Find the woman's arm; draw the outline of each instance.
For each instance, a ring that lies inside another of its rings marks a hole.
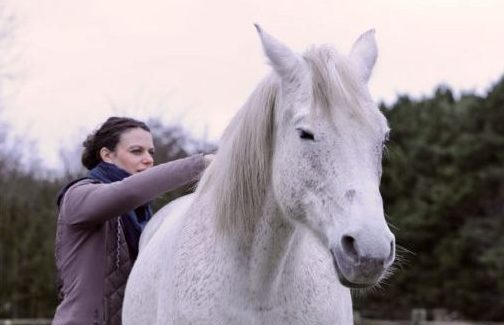
[[[60,211],[60,222],[68,224],[91,224],[100,223],[134,209],[143,204],[166,192],[171,191],[199,179],[206,165],[204,156],[200,154],[186,158],[173,161],[155,166],[145,171],[135,174],[120,181],[108,184],[94,183],[84,181],[77,183],[71,187],[64,196]]]

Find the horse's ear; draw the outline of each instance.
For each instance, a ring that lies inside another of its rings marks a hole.
[[[355,42],[350,53],[350,57],[358,67],[363,79],[366,83],[369,79],[377,58],[378,51],[374,34],[375,34],[375,30],[371,29],[360,36]]]
[[[254,24],[260,37],[264,51],[271,64],[274,69],[282,78],[286,77],[290,79],[289,77],[298,70],[298,69],[302,64],[301,58],[285,45],[264,31],[258,24]]]

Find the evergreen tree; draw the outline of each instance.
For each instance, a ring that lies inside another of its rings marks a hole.
[[[382,182],[382,193],[390,221],[396,228],[397,242],[406,248],[401,265],[384,289],[376,294],[360,300],[358,306],[368,315],[378,317],[407,317],[411,308],[446,308],[466,318],[484,320],[504,320],[504,220],[504,78],[483,98],[466,94],[456,101],[447,87],[440,87],[433,97],[417,101],[402,96],[391,108],[382,105],[392,129],[391,140],[384,164],[384,174]]]

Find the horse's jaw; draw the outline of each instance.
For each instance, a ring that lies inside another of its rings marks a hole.
[[[254,231],[249,259],[250,271],[249,276],[251,287],[258,301],[265,303],[276,295],[284,270],[286,260],[293,245],[293,241],[296,231],[296,226],[281,216],[280,209],[273,207],[270,209],[266,209],[267,213],[261,217]]]

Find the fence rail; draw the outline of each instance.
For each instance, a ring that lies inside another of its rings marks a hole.
[[[415,323],[410,320],[394,321],[377,320],[365,319],[360,319],[358,322],[356,319],[355,325],[414,325],[412,324],[419,325],[504,325],[504,323],[500,322],[479,322],[457,321],[420,321]]]
[[[408,320],[395,321],[379,320],[375,320],[362,318],[356,315],[355,320],[355,325],[504,325],[504,323],[498,322],[479,322],[457,321],[436,321],[414,320],[416,319]],[[0,319],[0,325],[51,325],[51,319]]]
[[[393,321],[385,320],[378,320],[362,318],[359,312],[354,312],[354,324],[357,325],[504,325],[504,323],[496,322],[477,322],[458,320],[452,319],[454,315],[449,313],[446,309],[440,308],[430,310],[417,308],[411,311],[411,318],[408,320]]]
[[[0,319],[0,325],[50,325],[51,323],[51,319]]]

